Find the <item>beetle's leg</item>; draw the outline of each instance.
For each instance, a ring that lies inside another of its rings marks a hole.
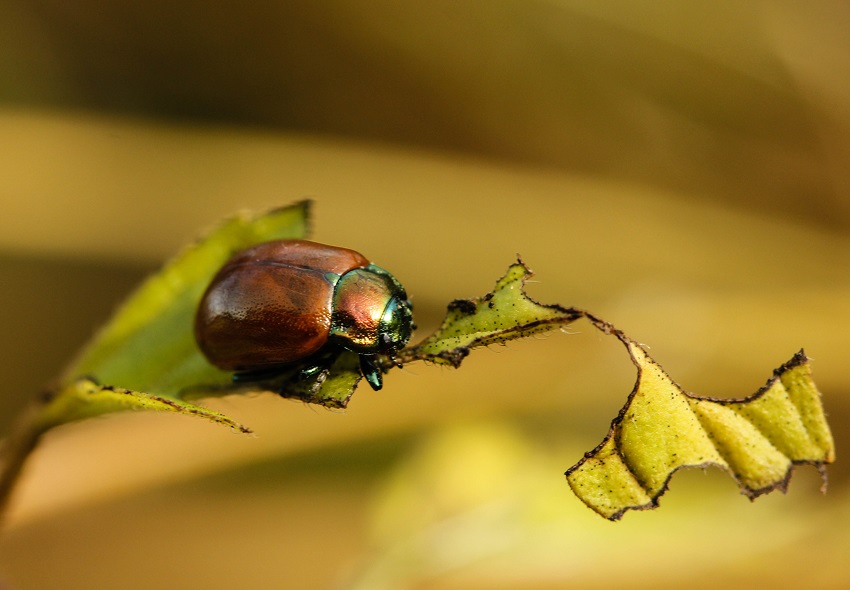
[[[303,381],[308,380],[314,380],[323,372],[328,371],[339,355],[340,351],[336,350],[322,352],[298,363],[271,366],[255,369],[237,372],[233,374],[232,379],[234,383],[258,383],[273,384],[283,379],[283,384],[293,379]]]
[[[316,364],[314,365],[306,366],[299,371],[299,379],[307,379],[313,377],[322,372],[322,370],[329,368],[322,364]]]
[[[299,370],[297,378],[300,380],[314,380],[323,372],[329,372],[331,367],[340,355],[341,350],[332,348],[320,352],[307,359],[306,364]]]
[[[375,356],[362,354],[359,356],[361,372],[363,376],[375,392],[382,388],[382,372],[375,360]]]
[[[300,369],[296,375],[296,381],[315,381],[319,380],[323,382],[329,373],[331,365],[332,365],[335,359],[331,358],[332,359],[321,359],[321,362],[318,361],[313,364],[307,365]]]

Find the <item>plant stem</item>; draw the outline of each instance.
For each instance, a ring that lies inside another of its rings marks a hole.
[[[45,430],[43,421],[39,419],[45,403],[39,402],[31,405],[17,419],[8,437],[3,443],[2,452],[3,463],[0,467],[0,526],[3,523],[11,494],[27,459],[37,446]]]

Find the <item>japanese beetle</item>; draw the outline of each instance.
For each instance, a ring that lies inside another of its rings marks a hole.
[[[413,330],[412,306],[403,287],[393,275],[372,263],[357,251],[301,240],[280,240],[260,244],[238,253],[220,269],[202,297],[195,319],[195,337],[201,351],[212,364],[224,370],[235,372],[234,380],[249,381],[270,378],[298,364],[303,365],[302,375],[312,375],[330,365],[343,349],[359,354],[361,373],[374,390],[382,388],[382,373],[376,361],[377,354],[393,357],[408,341]]]

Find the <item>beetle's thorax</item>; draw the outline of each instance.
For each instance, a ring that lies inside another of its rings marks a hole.
[[[335,286],[332,321],[330,339],[355,352],[369,354],[391,354],[403,347],[410,335],[409,330],[404,334],[398,334],[398,319],[411,316],[406,295],[392,275],[372,264],[363,268],[352,270],[341,277]]]

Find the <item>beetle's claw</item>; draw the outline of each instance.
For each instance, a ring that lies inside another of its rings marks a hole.
[[[364,355],[360,354],[360,366],[362,375],[373,389],[373,390],[377,391],[382,388],[382,374],[380,369],[376,362],[373,355]]]

